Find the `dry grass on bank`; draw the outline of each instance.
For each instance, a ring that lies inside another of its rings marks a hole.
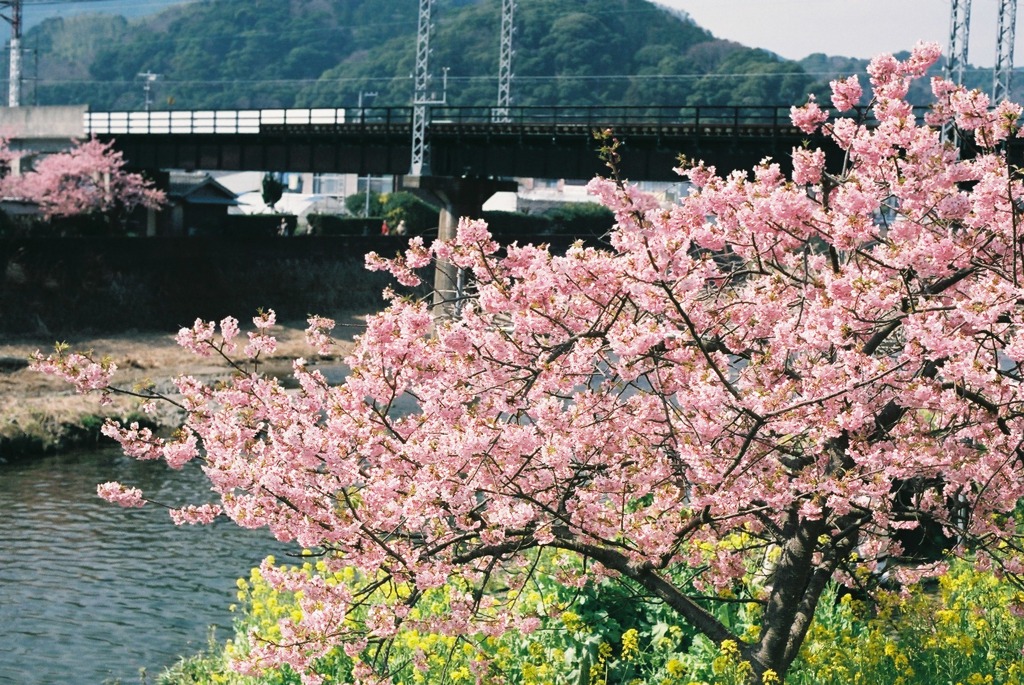
[[[26,363],[33,351],[49,352],[56,341],[35,337],[18,339],[0,338],[0,461],[96,443],[100,438],[98,431],[104,417],[130,418],[137,412],[137,400],[116,395],[111,405],[101,407],[98,395],[80,395],[64,381],[30,370]],[[109,357],[117,364],[116,385],[128,388],[150,380],[162,389],[171,378],[185,373],[208,380],[231,374],[226,366],[213,358],[200,358],[179,347],[174,341],[174,333],[131,332],[123,334],[66,341],[77,351],[91,351],[99,357]],[[294,321],[280,325],[274,330],[278,341],[278,351],[260,367],[266,372],[277,375],[290,374],[291,360],[300,356],[313,360],[317,354],[304,343],[305,321]],[[321,360],[328,363],[339,362],[352,349],[354,337],[364,329],[366,317],[364,313],[349,312],[336,317],[335,337],[337,344],[333,356]],[[176,417],[168,409],[148,418],[158,425],[170,425]]]

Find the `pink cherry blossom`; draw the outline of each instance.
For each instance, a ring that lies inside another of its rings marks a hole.
[[[191,328],[181,328],[176,335],[176,342],[182,347],[200,356],[209,357],[212,353],[213,339],[216,326],[215,322],[206,322],[197,318]]]
[[[41,352],[36,351],[30,360],[31,368],[49,375],[55,375],[71,383],[79,393],[87,393],[94,390],[105,390],[109,385],[118,366],[108,359],[96,361],[88,354],[69,352],[66,346],[58,345],[55,354],[44,357]]]
[[[896,555],[917,559],[891,572],[907,581],[941,572],[943,558],[901,545],[900,530],[928,525],[947,536],[950,553],[986,557],[1004,569],[1024,569],[1016,553],[1018,503],[1024,496],[1024,378],[1024,264],[1020,252],[1021,181],[998,144],[1014,132],[1021,109],[1009,103],[990,110],[986,97],[937,80],[937,117],[920,121],[903,96],[938,56],[935,45],[921,44],[906,61],[883,55],[869,67],[874,119],[832,118],[812,100],[793,110],[794,125],[825,136],[845,154],[835,162],[814,146],[792,150],[792,173],[777,159],[726,174],[701,163],[679,170],[694,187],[672,206],[615,179],[594,179],[587,188],[616,218],[606,246],[574,245],[560,255],[533,244],[499,247],[484,222],[463,218],[454,241],[415,242],[397,259],[368,256],[366,264],[417,284],[432,260],[463,268],[469,288],[460,307],[438,317],[432,300],[387,293],[389,305],[369,319],[345,361],[350,375],[337,386],[301,358],[293,362],[291,384],[243,368],[214,383],[187,376],[176,379],[173,401],[185,411],[181,431],[164,439],[134,425],[104,428],[130,454],[179,466],[199,459],[218,502],[181,506],[173,516],[180,522],[205,521],[219,511],[244,527],[265,527],[279,540],[323,552],[318,572],[264,562],[260,571],[270,586],[299,598],[297,614],[282,619],[272,643],[252,635],[253,650],[237,666],[249,672],[287,663],[315,682],[315,659],[340,644],[357,656],[409,629],[462,637],[536,628],[538,619],[516,601],[540,554],[566,555],[556,580],[578,588],[590,578],[627,577],[712,640],[734,639],[745,660],[784,676],[814,615],[826,579],[867,578]],[[762,608],[757,640],[742,640],[700,604],[745,578],[754,565]],[[84,387],[113,392],[110,367],[62,349],[34,365]],[[239,334],[233,325],[199,321],[178,335],[189,349],[216,351]],[[252,359],[274,352],[272,311],[255,317],[245,352]],[[451,611],[440,617],[413,611],[414,598],[444,585]],[[306,336],[314,352],[328,349],[333,321],[312,316]],[[836,107],[853,106],[860,84],[848,78],[833,85]],[[973,143],[963,158],[938,127],[941,120]],[[114,484],[101,486],[110,499],[138,503],[142,495]],[[368,659],[357,666],[358,682],[388,682]],[[346,571],[352,583],[327,582]]]
[[[270,309],[252,318],[254,327],[255,326],[261,333],[273,327],[276,323],[276,314],[274,310]]]
[[[858,77],[855,75],[845,79],[839,79],[831,81],[830,85],[832,92],[832,105],[840,112],[844,112],[858,105],[863,93]]]
[[[113,149],[113,141],[103,142],[93,138],[85,141],[77,141],[70,150],[42,157],[27,174],[4,178],[4,194],[36,202],[46,218],[105,212],[117,209],[129,211],[139,206],[157,208],[166,201],[165,195],[139,174],[125,171],[125,162],[122,153]]]
[[[244,354],[249,358],[252,359],[260,355],[271,355],[276,351],[277,345],[276,338],[263,332],[264,329],[260,329],[256,332],[248,332],[249,341],[243,350]]]
[[[308,327],[305,334],[307,344],[321,354],[328,354],[334,341],[329,335],[335,326],[335,321],[325,317],[317,316],[313,316],[308,319]]]
[[[799,184],[816,184],[820,182],[825,164],[825,156],[823,151],[819,149],[814,150],[794,149],[793,156],[793,181]]]
[[[801,107],[791,107],[791,117],[793,124],[799,128],[804,132],[809,134],[817,131],[818,127],[828,119],[827,113],[821,109],[812,95],[806,104]]]
[[[224,352],[228,353],[232,352],[236,349],[236,345],[233,341],[239,334],[238,320],[231,316],[223,318],[220,324],[222,343],[222,348]]]
[[[170,515],[173,521],[178,525],[187,525],[207,524],[212,523],[222,512],[221,506],[215,505],[207,504],[205,505],[188,505],[179,509],[170,509]]]
[[[120,483],[111,481],[97,486],[97,494],[102,498],[109,502],[128,508],[142,507],[145,503],[141,489],[125,486]]]

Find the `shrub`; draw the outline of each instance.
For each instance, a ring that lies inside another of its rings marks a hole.
[[[369,644],[358,650],[339,645],[317,663],[327,682],[347,682],[360,659],[408,684],[474,683],[479,675],[484,682],[532,685],[671,684],[686,674],[714,673],[717,683],[740,685],[750,668],[735,658],[735,646],[714,647],[676,617],[664,604],[642,592],[634,583],[606,578],[582,581],[584,570],[575,557],[551,550],[539,550],[533,571],[528,577],[509,578],[508,589],[519,622],[530,630],[515,629],[492,635],[477,633],[454,636],[401,629],[390,643]],[[230,671],[231,658],[250,652],[257,639],[275,641],[281,637],[278,622],[300,610],[298,596],[274,590],[267,580],[267,564],[237,582],[239,588],[235,636],[222,646],[212,645],[206,653],[184,660],[162,676],[159,685],[222,683],[230,685],[299,685],[299,676],[286,666],[257,681]],[[467,588],[451,582],[440,588],[425,591],[409,617],[443,619],[451,614],[453,603],[463,602]],[[722,619],[752,636],[751,620],[760,612],[758,604],[738,602],[716,610]],[[351,569],[331,574],[323,563],[310,560],[301,566],[307,575],[321,575],[328,586],[343,583],[356,587],[366,581]],[[414,586],[389,584],[379,587],[371,601],[403,602],[414,590]],[[346,618],[354,625],[361,625],[369,618],[365,606]]]
[[[615,220],[612,211],[598,203],[573,203],[547,210],[543,215],[550,220],[552,232],[562,235],[568,235],[581,238],[599,238],[606,235],[612,228]]]
[[[439,209],[409,192],[400,191],[382,195],[383,214],[389,225],[393,228],[401,221],[405,222],[408,235],[436,234],[439,216]]]
[[[578,571],[567,556],[542,552],[533,575],[519,592],[517,611],[537,619],[537,629],[527,633],[514,631],[498,637],[475,634],[460,638],[400,630],[386,656],[370,647],[356,659],[389,659],[404,683],[472,683],[480,673],[484,681],[523,685],[671,685],[676,683],[742,685],[750,673],[749,664],[741,660],[736,642],[726,641],[719,647],[674,617],[670,610],[627,583],[613,580],[589,581],[577,587],[564,576]],[[1024,612],[1024,594],[994,574],[958,561],[936,587],[914,586],[904,595],[883,591],[873,600],[857,599],[834,584],[826,594],[799,657],[785,680],[788,685],[845,685],[849,683],[1007,685],[1024,682]],[[296,598],[273,590],[257,568],[247,580],[240,579],[236,635],[223,646],[211,642],[206,653],[185,659],[161,677],[158,685],[298,685],[299,676],[285,667],[258,680],[229,671],[230,658],[249,649],[251,630],[270,640],[277,635],[277,621],[297,610]],[[749,640],[755,640],[759,603],[738,601],[716,614]],[[356,662],[340,646],[319,663],[327,682],[346,682]],[[416,609],[445,617],[460,588],[448,585],[420,601]],[[355,570],[325,578],[328,583],[353,582]],[[407,588],[390,588],[396,599],[411,591]],[[311,575],[323,568],[309,561],[304,566]],[[740,592],[758,592],[752,583]]]
[[[516,240],[523,242],[538,242],[537,238],[551,233],[552,223],[548,217],[517,212],[493,211],[482,212],[482,218],[487,222],[489,229],[496,238],[503,242],[510,242]]]
[[[891,683],[899,685],[929,685],[935,683],[964,683],[970,685],[1008,685],[1021,683],[1024,678],[1024,657],[1020,654],[1024,639],[1024,594],[990,572],[976,569],[966,562],[957,562],[938,582],[938,588],[914,587],[904,594],[882,593],[876,602],[864,603],[846,594],[837,599],[835,591],[822,603],[806,642],[786,682],[797,685],[844,685],[848,683]]]
[[[344,217],[335,215],[321,214],[311,214],[308,218],[311,234],[319,236],[377,236],[380,232],[380,227],[383,220],[381,217],[369,218]]]

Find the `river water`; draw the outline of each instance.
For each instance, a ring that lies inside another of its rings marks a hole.
[[[141,668],[152,677],[184,656],[205,648],[213,625],[219,642],[229,637],[232,615],[227,608],[235,601],[235,582],[270,553],[283,557],[292,550],[276,542],[266,531],[245,531],[224,520],[211,526],[175,527],[164,509],[148,505],[141,509],[122,509],[96,497],[96,483],[115,480],[140,487],[149,497],[171,505],[206,501],[207,486],[197,463],[176,472],[157,462],[137,462],[121,455],[115,448],[0,464],[0,685],[139,684]]]

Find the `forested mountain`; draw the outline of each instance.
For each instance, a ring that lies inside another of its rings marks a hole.
[[[156,109],[354,106],[362,93],[375,93],[374,106],[403,106],[411,103],[417,23],[417,0],[197,0],[135,21],[105,14],[49,19],[27,31],[23,43],[36,55],[27,57],[24,101],[28,104],[86,103],[94,109],[140,109],[144,103],[141,73],[159,74],[151,92]],[[519,105],[787,104],[804,100],[808,92],[825,93],[829,78],[863,70],[864,62],[815,56],[800,64],[714,37],[683,14],[643,0],[519,0],[516,11],[513,103]],[[447,101],[453,105],[491,105],[496,100],[501,0],[436,0],[430,46],[434,90],[441,95],[443,72],[447,74]]]

